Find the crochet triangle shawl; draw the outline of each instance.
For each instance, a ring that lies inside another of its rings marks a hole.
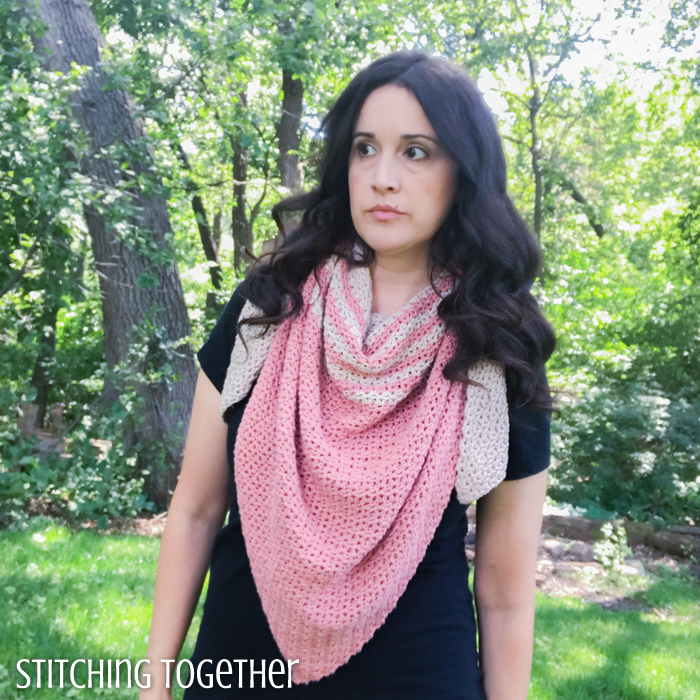
[[[503,481],[507,468],[509,426],[504,367],[492,360],[481,360],[468,374],[479,386],[445,380],[442,371],[457,349],[457,339],[438,316],[437,306],[453,284],[446,275],[416,295],[401,311],[367,331],[371,311],[372,285],[368,267],[349,267],[342,257],[332,256],[301,287],[304,306],[299,315],[274,326],[239,326],[221,398],[221,415],[252,392],[241,422],[234,447],[234,475],[243,535],[258,593],[273,635],[285,659],[300,661],[292,667],[292,682],[301,685],[327,676],[358,652],[390,614],[423,559],[454,489],[461,504],[470,504]],[[240,320],[263,315],[249,300],[242,309]]]

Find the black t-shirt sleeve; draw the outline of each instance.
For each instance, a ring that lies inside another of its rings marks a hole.
[[[247,281],[243,281],[235,290],[207,340],[197,353],[198,358],[201,368],[220,393],[223,389],[225,380],[236,336],[238,320],[246,300]]]
[[[526,404],[520,407],[510,409],[509,453],[507,470],[505,480],[515,480],[536,474],[549,467],[551,443],[550,425],[551,419],[548,413],[533,409],[530,405]],[[547,384],[546,370],[543,364],[540,372],[540,378]]]

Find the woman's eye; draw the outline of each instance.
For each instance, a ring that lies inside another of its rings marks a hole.
[[[407,148],[405,152],[410,160],[421,160],[429,156],[424,148],[414,145]],[[356,147],[358,154],[362,157],[367,157],[374,154],[375,150],[374,148],[369,142],[360,142]]]
[[[424,159],[428,155],[426,150],[420,147],[416,146],[410,146],[406,149],[406,153],[411,160],[419,160]],[[413,154],[418,154],[418,157],[413,157],[412,158]]]

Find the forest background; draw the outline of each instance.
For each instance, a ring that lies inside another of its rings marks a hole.
[[[110,518],[165,509],[176,481],[197,372],[194,352],[203,343],[248,265],[278,234],[268,210],[279,198],[315,184],[320,144],[313,137],[320,120],[349,79],[366,63],[399,48],[419,48],[464,66],[479,83],[497,117],[508,156],[510,194],[542,244],[545,265],[534,291],[558,335],[558,348],[548,364],[549,384],[561,390],[562,413],[555,417],[549,495],[566,512],[691,526],[700,524],[700,75],[698,0],[526,1],[212,0],[0,0],[0,526],[22,529],[33,512],[108,525]]]

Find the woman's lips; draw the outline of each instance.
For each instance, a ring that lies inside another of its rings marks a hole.
[[[381,221],[393,219],[400,217],[403,214],[395,212],[384,210],[375,210],[369,213],[376,219]]]

